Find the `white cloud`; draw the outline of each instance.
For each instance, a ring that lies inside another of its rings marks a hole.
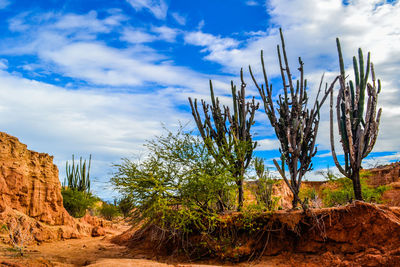
[[[327,71],[328,82],[332,80],[333,74],[338,72],[338,63],[335,38],[340,37],[346,65],[349,69],[348,73],[352,76],[352,56],[357,54],[357,48],[362,46],[365,56],[367,51],[371,51],[377,77],[382,79],[383,89],[378,104],[383,107],[383,111],[380,128],[380,133],[374,151],[395,151],[400,150],[400,145],[397,134],[400,130],[398,120],[400,112],[400,83],[397,76],[397,71],[400,67],[400,25],[397,21],[400,13],[400,1],[389,3],[383,0],[349,1],[346,6],[339,0],[320,1],[316,0],[295,1],[289,0],[272,0],[266,2],[267,10],[273,24],[283,28],[289,60],[293,74],[297,75],[296,70],[299,55],[305,63],[305,71],[311,91],[311,95],[315,94],[317,84],[322,73]],[[196,32],[190,33],[185,36],[185,41],[189,43],[204,46],[203,52],[207,52],[204,59],[222,64],[224,70],[235,74],[239,68],[247,66],[251,64],[256,74],[260,76],[259,52],[263,49],[267,71],[271,78],[279,76],[278,62],[276,52],[276,45],[280,43],[278,27],[269,27],[264,33],[260,32],[241,43],[229,37],[214,36],[208,33]],[[323,109],[318,142],[321,149],[330,149],[329,141],[328,102]],[[273,92],[278,93],[281,86],[278,83]],[[228,44],[221,40],[229,40]]]
[[[258,146],[257,144],[256,150],[259,151],[275,150],[279,149],[280,145],[277,139],[275,138],[272,139],[268,139],[258,140],[257,141]]]
[[[150,43],[156,41],[175,42],[177,35],[181,32],[177,29],[171,28],[166,26],[162,26],[158,27],[153,26],[150,30],[141,29],[125,28],[121,37],[121,40],[134,44],[146,43]]]
[[[164,0],[127,0],[128,3],[134,8],[138,11],[143,10],[141,9],[146,9],[152,13],[157,19],[165,19],[167,14],[168,9],[168,5],[166,4]]]
[[[369,157],[369,158],[364,160],[363,163],[363,167],[366,168],[373,168],[383,165],[389,164],[393,162],[399,162],[400,160],[400,152],[396,152],[398,153],[393,153],[389,155],[383,156],[373,157]]]
[[[183,26],[186,25],[186,17],[183,16],[176,12],[174,12],[171,14],[173,18],[174,18],[177,23]]]
[[[11,1],[7,0],[0,0],[0,9],[3,9],[7,7],[11,4]]]
[[[133,44],[147,43],[155,41],[157,38],[157,37],[142,30],[132,29],[125,29],[121,38],[121,40],[126,41]]]
[[[99,88],[72,90],[22,78],[4,71],[0,70],[0,83],[2,84],[0,92],[0,109],[2,113],[0,120],[3,130],[17,137],[31,149],[41,152],[47,152],[54,155],[56,162],[60,163],[59,167],[62,179],[64,162],[70,158],[72,154],[79,155],[87,155],[92,152],[94,160],[107,162],[91,175],[104,181],[108,179],[111,162],[118,162],[121,157],[129,157],[140,154],[144,149],[142,145],[148,139],[161,133],[161,122],[171,129],[177,126],[179,120],[186,121],[190,120],[190,114],[182,114],[175,107],[176,103],[175,94],[181,92],[178,88],[150,93],[146,92],[133,94],[129,93],[113,93]]]
[[[8,60],[6,59],[0,59],[0,69],[3,70],[8,68]]]
[[[165,26],[161,26],[159,27],[152,27],[151,31],[157,34],[158,34],[158,39],[169,42],[175,42],[176,40],[176,38],[179,32],[179,30]]]
[[[252,0],[249,0],[245,2],[246,5],[251,6],[257,6],[260,4],[256,1]]]
[[[31,18],[28,14],[21,15],[13,19],[10,23],[12,30],[21,33],[21,38],[13,40],[12,46],[9,42],[0,49],[2,54],[21,55],[37,55],[41,62],[47,69],[69,77],[83,80],[91,84],[106,86],[142,86],[148,84],[156,84],[160,86],[176,86],[190,88],[206,88],[208,77],[184,67],[176,66],[165,57],[154,50],[141,44],[158,40],[174,42],[179,30],[164,26],[151,28],[151,34],[143,29],[137,29],[122,27],[122,34],[120,38],[136,45],[125,49],[111,47],[101,41],[97,41],[97,34],[102,33],[107,33],[120,28],[115,28],[115,23],[109,24],[109,17],[98,19],[95,11],[84,15],[68,14],[64,16],[57,14],[48,14]],[[40,17],[41,23],[29,27],[29,21],[35,21]],[[72,19],[83,23],[69,23]],[[32,61],[25,69],[34,66]],[[111,17],[116,18],[115,13]],[[120,19],[124,19],[123,15]]]
[[[40,56],[45,60],[53,63],[67,76],[82,79],[93,84],[116,86],[133,86],[144,85],[147,83],[155,83],[161,86],[170,86],[172,85],[190,87],[191,88],[203,84],[203,89],[207,84],[207,79],[185,67],[174,66],[168,63],[160,63],[150,62],[145,59],[140,58],[141,54],[130,54],[129,50],[120,50],[106,46],[100,43],[92,42],[77,42],[64,45],[56,49],[40,51]]]
[[[221,51],[225,51],[229,49],[232,49],[238,46],[239,42],[232,38],[223,38],[219,36],[215,36],[211,34],[201,32],[200,30],[195,32],[187,32],[184,37],[185,42],[192,45],[201,46],[205,48],[201,52],[210,52],[210,55],[207,56],[207,58],[212,58],[212,53],[218,53]]]
[[[201,20],[198,24],[196,28],[198,31],[201,31],[202,29],[205,25],[205,21],[203,20]]]

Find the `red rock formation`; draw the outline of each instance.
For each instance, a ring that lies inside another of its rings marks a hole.
[[[108,227],[104,220],[87,215],[83,218],[79,219],[72,218],[64,208],[61,192],[61,185],[58,176],[58,168],[53,162],[53,156],[43,153],[38,153],[30,150],[16,138],[0,131],[0,223],[7,225],[9,232],[16,229],[27,234],[30,241],[39,242],[81,237],[93,234],[98,235],[104,234],[104,229],[101,227]]]
[[[400,182],[400,162],[396,162],[388,165],[382,166],[375,168],[366,170],[367,175],[368,179],[368,182],[371,186],[376,187],[381,185],[385,185],[390,184],[396,182]]]
[[[64,208],[60,189],[61,185],[58,176],[58,168],[53,162],[53,156],[43,153],[38,153],[27,149],[26,145],[21,143],[18,139],[0,131],[0,211],[7,207],[17,210],[39,221],[52,225],[62,225],[73,220]]]

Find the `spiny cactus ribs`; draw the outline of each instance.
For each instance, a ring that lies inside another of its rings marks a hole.
[[[329,88],[325,85],[324,95],[320,101],[318,99],[322,89],[324,75],[322,76],[317,96],[311,111],[307,106],[308,101],[307,88],[307,81],[304,76],[303,62],[299,56],[299,65],[300,79],[296,81],[296,85],[293,84],[292,76],[288,62],[282,30],[280,28],[280,33],[282,48],[282,53],[279,45],[277,45],[277,51],[279,62],[284,94],[280,94],[277,102],[278,106],[274,107],[274,102],[272,94],[272,84],[269,83],[265,67],[263,56],[263,51],[261,51],[261,58],[262,70],[265,84],[259,85],[254,76],[251,67],[249,66],[250,73],[256,87],[257,87],[263,102],[265,111],[281,145],[279,150],[281,154],[282,165],[280,166],[275,159],[274,164],[290,189],[293,194],[293,207],[294,209],[299,201],[305,210],[305,207],[298,196],[302,180],[306,172],[312,169],[312,159],[318,151],[315,145],[320,118],[320,109],[332,89],[338,78],[333,81]],[[290,182],[285,173],[285,165],[288,167],[290,175]]]
[[[361,162],[372,150],[377,138],[382,109],[377,110],[377,105],[378,95],[381,90],[381,84],[380,80],[376,81],[373,64],[370,60],[370,53],[368,53],[366,66],[364,72],[364,57],[360,47],[358,51],[358,63],[355,55],[353,58],[353,65],[355,80],[355,87],[353,81],[346,82],[346,77],[343,58],[339,38],[336,39],[339,59],[340,71],[340,88],[338,93],[336,106],[338,129],[344,153],[344,159],[345,163],[344,168],[339,164],[335,150],[334,144],[333,121],[333,92],[331,92],[330,103],[330,134],[332,154],[334,159],[335,164],[341,173],[353,181],[354,192],[356,200],[362,200],[361,187],[359,172],[361,168]],[[365,93],[366,89],[368,96],[367,104],[364,117],[365,101]],[[371,71],[372,84],[368,83],[369,74]]]
[[[253,142],[250,130],[254,122],[255,111],[259,108],[259,103],[256,103],[254,98],[250,101],[246,103],[245,90],[246,84],[243,78],[243,69],[240,73],[241,81],[241,89],[237,92],[235,85],[231,82],[232,97],[233,103],[233,114],[228,106],[221,106],[218,98],[215,97],[212,83],[210,80],[211,106],[201,99],[204,116],[204,123],[198,111],[197,99],[193,101],[189,96],[189,100],[193,115],[200,133],[205,143],[207,148],[216,161],[224,165],[232,174],[238,187],[238,211],[242,208],[244,199],[243,192],[243,186],[244,174],[251,161],[253,151],[258,142]]]
[[[88,193],[90,192],[90,175],[91,159],[91,155],[90,155],[88,163],[88,165],[86,164],[86,160],[82,161],[82,157],[80,157],[79,165],[75,163],[74,159],[74,155],[72,155],[72,165],[68,165],[68,160],[66,163],[66,181],[64,181],[64,188],[67,184],[68,188],[79,191],[84,191]]]

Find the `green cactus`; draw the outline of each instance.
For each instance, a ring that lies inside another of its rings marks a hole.
[[[257,142],[253,142],[250,130],[254,122],[255,112],[259,107],[259,103],[256,103],[254,98],[250,101],[246,102],[245,90],[246,86],[243,77],[243,69],[240,73],[241,82],[241,86],[239,90],[231,81],[231,87],[233,106],[233,114],[231,114],[231,110],[228,106],[222,105],[221,107],[218,97],[215,97],[212,82],[210,82],[211,105],[207,104],[204,100],[201,100],[203,109],[204,119],[200,116],[197,103],[197,99],[192,100],[189,96],[189,101],[194,119],[207,148],[216,161],[228,169],[231,173],[238,187],[238,211],[243,207],[244,197],[243,184],[245,171],[249,165]]]
[[[368,53],[366,66],[364,66],[364,58],[361,48],[358,49],[358,61],[354,55],[353,60],[353,65],[355,80],[355,84],[350,80],[346,85],[346,77],[343,58],[339,38],[336,39],[339,60],[340,72],[340,87],[337,99],[337,120],[339,132],[344,153],[345,164],[343,168],[338,162],[334,146],[333,123],[333,92],[331,92],[330,115],[330,133],[332,154],[336,165],[341,173],[352,180],[356,199],[362,200],[359,172],[361,168],[362,159],[366,157],[372,150],[377,138],[380,119],[382,110],[377,111],[377,98],[381,88],[380,80],[376,83],[373,64],[370,60],[370,53]],[[365,109],[365,93],[366,89],[368,95],[367,106]],[[368,81],[370,72],[372,77],[372,86]]]
[[[91,158],[91,154],[87,166],[86,159],[84,161],[81,156],[80,158],[79,165],[75,163],[74,159],[74,155],[72,155],[72,165],[69,165],[68,160],[66,163],[66,178],[64,181],[63,187],[67,187],[73,190],[81,191],[89,193],[90,191],[90,176]]]

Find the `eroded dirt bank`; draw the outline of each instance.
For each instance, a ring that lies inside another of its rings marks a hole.
[[[304,214],[300,211],[283,211],[258,217],[255,222],[263,228],[258,231],[249,232],[241,222],[239,214],[233,214],[225,217],[223,222],[216,231],[215,236],[222,233],[228,238],[227,231],[234,233],[234,238],[228,243],[216,243],[205,237],[194,236],[193,241],[207,243],[207,247],[213,252],[208,255],[203,255],[203,260],[190,262],[185,254],[179,253],[173,249],[174,243],[167,242],[157,249],[156,229],[150,227],[145,235],[138,237],[138,230],[130,229],[128,223],[118,223],[108,230],[105,237],[86,237],[28,246],[24,257],[17,256],[16,252],[8,250],[9,246],[1,245],[0,266],[136,266],[322,266],[381,266],[400,266],[400,208],[380,206],[357,202],[344,207],[314,210],[311,214]],[[231,262],[240,258],[242,262]]]
[[[313,210],[305,214],[300,211],[280,211],[273,214],[264,214],[253,218],[252,229],[259,229],[255,231],[249,231],[241,214],[235,214],[227,215],[218,227],[209,235],[202,233],[195,234],[185,241],[186,249],[193,253],[192,257],[200,256],[206,258],[234,261],[242,261],[260,259],[266,264],[273,262],[289,266],[307,264],[306,266],[325,264],[331,266],[399,266],[400,262],[400,208],[369,204],[361,202],[356,202],[343,207]],[[144,231],[128,231],[112,240],[117,243],[128,246],[135,250],[150,251],[158,255],[182,257],[179,243],[183,241],[178,239],[170,240],[157,238],[163,235],[157,227],[150,227]]]

